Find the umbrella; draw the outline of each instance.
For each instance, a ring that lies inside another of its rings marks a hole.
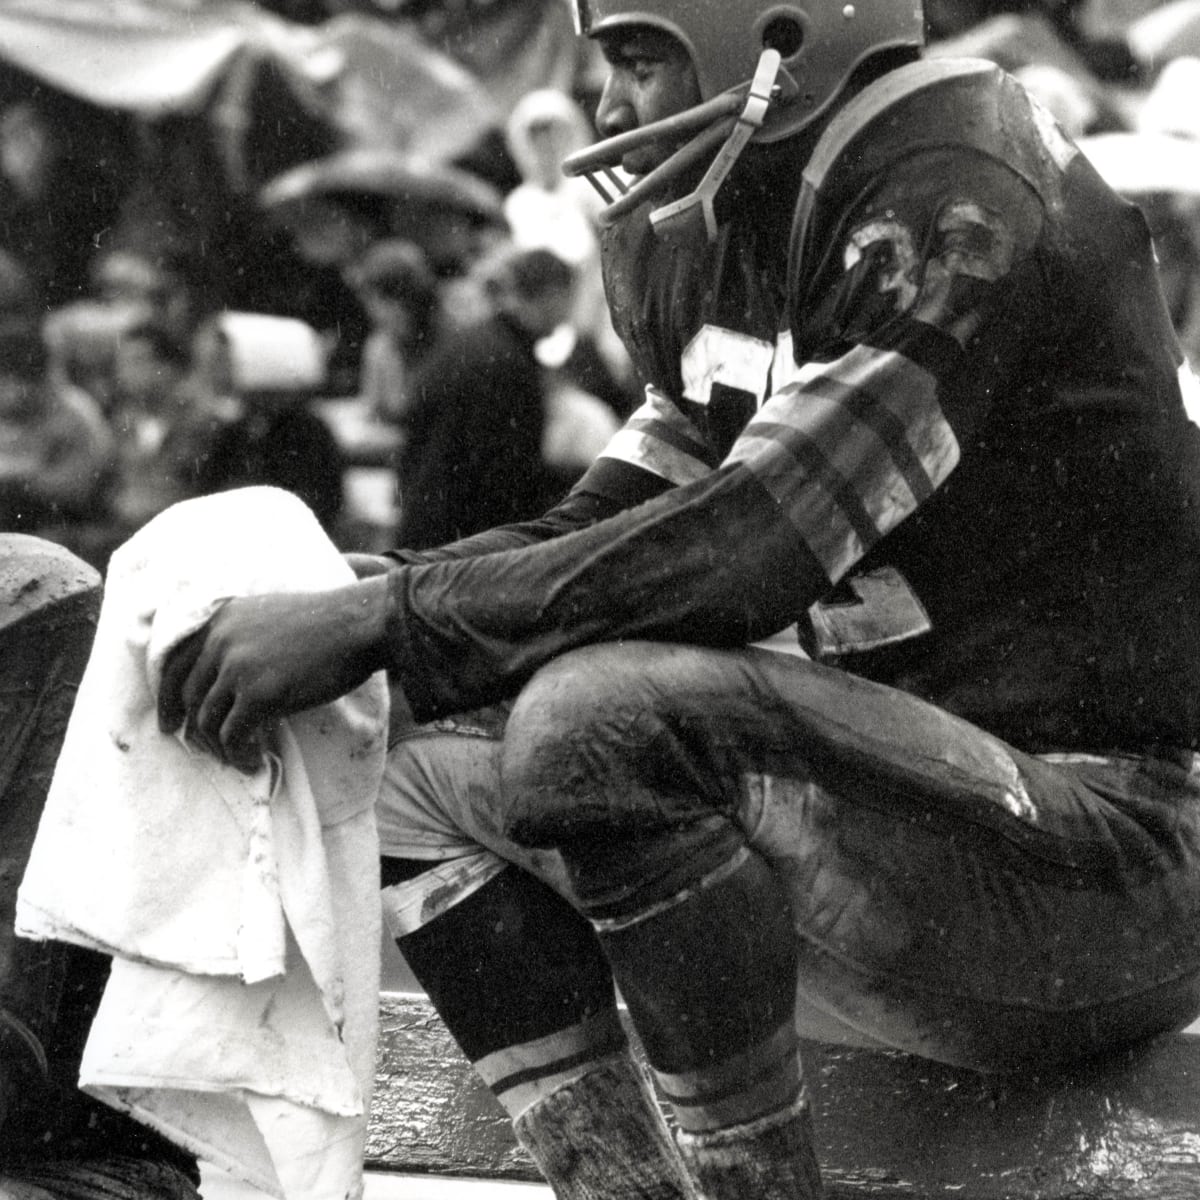
[[[411,26],[348,13],[329,21],[320,30],[321,44],[341,57],[344,67],[337,81],[338,104],[342,122],[353,143],[392,147],[421,158],[446,162],[469,152],[501,119],[501,113],[477,77],[420,38]]]
[[[479,177],[449,165],[422,160],[398,150],[365,146],[345,150],[300,164],[270,181],[262,190],[259,199],[264,208],[276,213],[313,201],[372,196],[385,202],[395,217],[409,209],[419,207],[456,212],[483,224],[504,224],[500,192]]]

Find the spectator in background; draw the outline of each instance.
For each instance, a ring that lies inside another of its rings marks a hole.
[[[325,350],[317,330],[297,319],[257,313],[225,312],[208,319],[197,332],[193,351],[196,361],[196,376],[214,410],[231,409],[235,415],[218,429],[196,482],[201,493],[255,485],[271,485],[293,492],[309,506],[327,532],[334,533],[342,509],[345,462],[332,431],[310,406],[313,397],[321,392],[325,381]]]
[[[20,260],[37,290],[47,288],[54,271],[51,243],[45,232],[45,205],[51,191],[60,148],[51,123],[38,105],[31,101],[16,101],[0,111],[0,230],[6,250]]]
[[[97,220],[104,222],[96,188],[85,182],[81,173],[94,168],[72,152],[71,140],[82,132],[71,120],[77,109],[68,101],[50,97],[43,92],[41,96],[17,99],[0,108],[0,245],[21,263],[29,277],[40,309],[56,307],[77,297],[85,286],[86,270]]]
[[[348,395],[357,389],[364,343],[370,330],[368,315],[347,276],[349,269],[372,245],[388,236],[387,216],[374,197],[339,196],[315,196],[274,211],[276,250],[270,278],[262,278],[254,308],[302,321],[319,332],[325,347],[326,368],[324,388],[331,395]]]
[[[136,309],[150,315],[163,297],[164,283],[162,272],[151,256],[131,248],[112,248],[96,256],[89,268],[90,289],[98,302],[114,307]]]
[[[189,341],[199,321],[198,313],[200,306],[195,278],[195,264],[182,254],[166,251],[149,251],[127,246],[108,250],[95,258],[90,269],[91,291],[101,304],[133,311],[183,342]]]
[[[50,352],[51,370],[60,378],[87,390],[106,413],[113,407],[117,348],[123,336],[137,326],[150,321],[182,342],[190,340],[197,320],[195,296],[185,264],[130,247],[109,248],[92,258],[88,273],[88,295],[52,311],[46,318],[43,331]]]
[[[411,242],[391,239],[375,244],[351,269],[349,277],[370,320],[372,326],[363,346],[358,392],[371,419],[383,423],[400,424],[410,405],[413,374],[436,340],[440,314],[438,284],[427,259],[419,247]]]
[[[535,345],[568,318],[574,301],[575,275],[570,266],[546,249],[524,250],[509,245],[481,264],[482,290],[491,310],[473,323],[450,330],[423,367],[414,385],[413,404],[405,423],[406,439],[400,462],[401,507],[398,544],[415,549],[431,547],[501,524],[534,517],[543,509],[550,484],[542,453],[547,397],[545,373],[535,354]]]
[[[555,89],[539,89],[526,94],[513,109],[506,126],[506,145],[522,179],[504,198],[504,213],[512,230],[513,240],[520,246],[538,245],[550,248],[580,272],[585,264],[598,263],[597,220],[602,200],[584,180],[565,176],[561,167],[566,157],[591,143],[593,136],[589,121],[570,97]]]
[[[299,164],[271,180],[259,193],[259,202],[275,229],[286,233],[292,246],[265,274],[252,309],[301,318],[321,331],[331,352],[327,395],[347,396],[357,389],[363,343],[370,324],[350,278],[355,264],[376,243],[399,237],[419,245],[441,285],[455,287],[485,252],[507,231],[497,191],[477,175],[451,166],[414,159],[402,151],[382,146],[359,145]],[[464,296],[453,305],[456,316],[473,297]]]
[[[114,524],[114,547],[171,504],[199,494],[214,442],[229,417],[228,410],[209,400],[192,376],[190,348],[169,329],[147,319],[121,335],[115,354],[113,403],[109,419],[116,441],[120,477],[112,501]]]
[[[102,414],[87,393],[47,375],[45,350],[36,322],[28,318],[0,318],[0,530],[24,532],[52,538],[88,557],[74,535],[84,525],[105,517],[115,463],[113,437]]]
[[[19,531],[51,537],[89,558],[81,539],[83,527],[98,512],[105,514],[115,461],[112,437],[103,415],[88,395],[50,373],[40,329],[40,293],[23,264],[14,256],[0,249],[0,531]]]
[[[547,87],[527,93],[516,105],[506,125],[506,144],[523,181],[505,196],[504,210],[515,244],[523,248],[546,248],[568,263],[577,272],[576,298],[570,320],[564,323],[556,342],[543,348],[546,361],[560,369],[578,386],[604,399],[620,416],[627,416],[640,401],[627,354],[613,328],[601,279],[598,215],[602,200],[584,179],[566,176],[561,168],[566,157],[593,142],[592,127],[579,106],[561,91]]]

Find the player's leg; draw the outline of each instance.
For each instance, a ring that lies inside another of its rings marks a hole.
[[[540,674],[519,698],[506,735],[503,771],[508,831],[525,846],[559,848],[568,870],[573,898],[597,932],[661,1087],[674,1106],[680,1148],[704,1200],[813,1200],[822,1193],[794,1020],[797,955],[790,904],[781,877],[751,845],[736,820],[725,777],[703,776],[685,745],[687,730],[667,729],[658,701],[690,681],[671,670],[672,650],[663,647],[601,648],[567,656]]]
[[[1162,760],[1132,765],[1051,763],[1029,757],[910,696],[784,656],[651,645],[600,646],[564,657],[536,677],[519,699],[507,732],[504,774],[507,829],[520,843],[561,849],[578,902],[596,927],[664,1088],[676,1099],[684,1152],[711,1195],[805,1195],[804,1121],[783,1021],[775,1021],[790,976],[809,1010],[865,1039],[988,1070],[1084,1054],[1186,1021],[1200,996],[1200,789],[1185,768]]]
[[[779,876],[726,817],[658,834],[647,833],[576,845],[570,851],[573,885],[604,946],[660,1085],[673,1106],[678,1127],[677,1143],[705,1200],[730,1200],[751,1195],[768,1200],[812,1200],[822,1192],[812,1139],[808,1093],[803,1078],[793,1014],[797,958],[788,898]]]
[[[799,937],[801,994],[809,1003],[879,1041],[918,1054],[987,1071],[1022,1070],[1095,1054],[1186,1024],[1200,1008],[1200,777],[1192,754],[1033,756],[908,695],[839,672],[800,667],[775,657],[763,659],[759,685],[786,703],[788,736],[805,749],[789,763],[766,746],[758,755],[764,769],[744,774],[740,821],[786,881]]]
[[[495,795],[498,740],[504,714],[495,713],[412,733],[392,748],[380,809],[385,917],[403,955],[467,1057],[512,1118],[514,1129],[561,1200],[683,1200],[693,1192],[644,1076],[631,1056],[617,1013],[611,973],[589,925],[548,885],[533,874],[562,875],[556,855],[523,853],[505,846],[487,826],[489,797]],[[523,859],[518,866],[501,854]]]

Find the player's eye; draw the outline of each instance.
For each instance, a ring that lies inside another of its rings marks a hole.
[[[630,58],[629,69],[634,78],[640,83],[644,83],[652,77],[661,65],[661,60],[647,57]]]

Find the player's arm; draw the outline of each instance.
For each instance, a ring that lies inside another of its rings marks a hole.
[[[451,562],[541,543],[593,525],[670,488],[673,482],[620,452],[599,458],[567,497],[538,520],[489,531],[438,550],[390,555],[347,554],[358,583],[323,593],[266,595],[228,601],[205,626],[174,649],[164,665],[158,698],[159,724],[164,731],[174,731],[187,721],[188,734],[221,758],[251,772],[259,764],[265,729],[276,718],[334,700],[389,663],[387,625],[391,599],[386,574],[401,562]],[[652,422],[643,413],[632,416],[629,427],[635,444]]]
[[[474,557],[536,544],[585,528],[663,492],[671,485],[659,475],[603,454],[563,499],[537,518],[484,531],[435,549],[416,551],[400,549],[379,556],[389,565],[425,563]]]
[[[1012,269],[1027,257],[1031,220],[998,276],[974,264],[975,240],[992,228],[960,220],[971,208],[936,209],[950,219],[913,276],[919,285],[896,312],[878,304],[880,280],[890,267],[885,255],[843,256],[845,266],[818,298],[849,343],[808,377],[773,396],[748,426],[724,463],[713,465],[702,442],[664,406],[631,434],[622,461],[666,481],[667,491],[595,523],[537,543],[459,558],[405,565],[357,585],[314,621],[333,631],[341,602],[349,630],[341,649],[331,631],[325,664],[304,654],[327,643],[299,632],[278,649],[297,686],[275,673],[271,694],[241,706],[240,697],[256,678],[252,664],[223,684],[219,667],[250,639],[229,636],[226,653],[209,658],[187,709],[204,712],[209,737],[234,746],[251,720],[313,697],[307,680],[327,674],[333,688],[353,678],[341,664],[388,668],[420,719],[471,707],[514,692],[538,667],[568,649],[600,641],[642,637],[730,647],[756,640],[793,622],[875,543],[938,490],[961,456],[961,435],[979,415],[959,405],[955,390],[976,373],[971,350],[976,333],[1012,304]],[[264,639],[286,626],[277,611],[261,624]],[[232,604],[217,619],[237,616]]]
[[[903,178],[894,174],[841,219],[825,276],[815,279],[796,322],[818,360],[765,403],[715,470],[696,451],[689,472],[674,469],[672,490],[597,524],[540,546],[463,561],[401,568],[389,577],[388,659],[418,714],[429,715],[478,704],[515,689],[535,668],[569,648],[591,642],[641,637],[730,647],[757,640],[795,621],[874,546],[940,492],[985,419],[999,380],[994,363],[1018,363],[1036,290],[1044,286],[1035,252],[1043,218],[1040,203],[1025,181],[1003,164],[970,157],[958,176],[915,159]],[[690,447],[672,444],[667,429],[656,446],[687,457]]]

